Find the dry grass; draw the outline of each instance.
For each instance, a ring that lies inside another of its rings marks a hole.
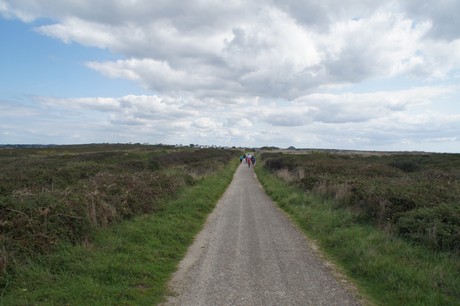
[[[6,152],[0,150],[0,224],[1,228],[0,279],[2,283],[7,280],[3,277],[15,261],[19,262],[35,255],[53,252],[56,245],[62,242],[75,243],[86,243],[90,241],[95,230],[138,215],[154,213],[161,210],[164,200],[174,198],[178,191],[213,173],[239,155],[237,151],[214,149],[194,150],[187,148],[180,149],[168,147],[110,145],[104,146],[90,146],[66,146],[43,149],[19,149]]]
[[[460,253],[460,207],[456,204],[460,203],[460,154],[354,154],[329,154],[322,152],[312,152],[302,155],[296,150],[296,154],[264,153],[261,158],[265,166],[285,181],[301,188],[306,191],[321,195],[326,198],[334,199],[337,204],[346,207],[355,213],[358,220],[369,223],[417,243],[423,244],[437,250]]]

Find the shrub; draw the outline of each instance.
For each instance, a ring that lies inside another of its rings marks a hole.
[[[173,197],[181,187],[194,185],[198,176],[203,177],[216,171],[238,155],[237,151],[216,149],[171,151],[173,148],[157,147],[150,147],[146,151],[141,146],[88,146],[59,146],[45,152],[35,149],[18,151],[13,159],[8,153],[0,157],[0,237],[2,244],[0,248],[0,287],[6,283],[5,273],[14,265],[36,254],[53,252],[55,246],[61,243],[78,243],[90,241],[95,230],[137,215],[156,212],[163,208],[161,204],[164,199]]]
[[[266,152],[261,157],[264,166],[288,183],[298,186],[308,192],[313,192],[325,197],[334,199],[338,205],[346,207],[355,214],[357,220],[400,235],[416,243],[426,244],[437,250],[457,251],[458,247],[451,238],[456,236],[460,227],[457,223],[451,220],[447,222],[445,217],[441,218],[439,214],[447,214],[447,206],[455,211],[455,204],[460,202],[460,154],[385,154],[380,156],[351,154],[347,155],[321,153],[295,154],[270,153]],[[430,213],[434,215],[429,219]],[[451,215],[456,215],[451,211]]]
[[[401,214],[396,223],[397,229],[400,235],[406,238],[428,246],[434,249],[446,251],[452,251],[460,253],[460,207],[456,205],[443,204],[435,207],[425,207],[412,210]]]
[[[312,175],[304,177],[300,180],[299,184],[301,188],[308,191],[308,190],[312,190],[319,184],[320,180],[320,178],[316,176],[310,176]]]
[[[151,157],[148,162],[148,170],[155,171],[159,170],[160,168],[160,167],[157,161],[152,157]]]
[[[416,162],[412,161],[402,161],[396,160],[398,161],[393,161],[389,163],[389,165],[405,172],[414,172],[420,169],[419,165]]]

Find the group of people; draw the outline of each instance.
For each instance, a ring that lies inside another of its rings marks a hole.
[[[256,163],[256,159],[255,156],[249,153],[248,154],[244,154],[241,156],[240,157],[240,161],[241,163],[246,162],[249,168],[251,167],[251,163],[254,167]]]

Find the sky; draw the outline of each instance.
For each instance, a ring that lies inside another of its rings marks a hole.
[[[363,0],[252,0],[191,0],[187,1],[165,0],[0,0],[0,144],[160,143],[168,144],[260,147],[264,146],[385,151],[460,152],[460,0],[413,0],[391,1]]]

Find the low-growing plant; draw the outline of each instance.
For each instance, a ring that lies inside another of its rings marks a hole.
[[[358,220],[389,231],[416,243],[426,245],[437,250],[458,253],[457,234],[460,230],[460,218],[456,212],[460,200],[460,154],[400,154],[366,155],[352,154],[346,155],[313,152],[308,154],[263,153],[261,159],[265,167],[286,181],[308,192],[312,192],[330,199],[335,199],[336,203],[353,211]]]
[[[277,171],[271,171],[266,168],[256,167],[257,175],[265,190],[280,207],[287,212],[290,216],[318,246],[324,256],[331,260],[357,284],[370,302],[380,305],[459,305],[460,297],[460,261],[451,246],[445,246],[452,252],[440,252],[437,244],[432,248],[428,248],[425,243],[418,243],[409,237],[402,238],[394,236],[392,230],[385,228],[379,229],[371,225],[368,218],[363,218],[362,212],[356,212],[356,206],[338,204],[336,200],[307,191],[294,183],[289,183],[276,176]],[[421,236],[415,239],[426,237],[424,232],[445,234],[451,231],[445,225],[455,223],[458,218],[458,212],[453,205],[442,204],[431,207],[435,210],[410,210],[398,219],[411,235],[420,230]],[[454,239],[446,242],[459,241],[458,236],[446,235]],[[263,164],[263,158],[259,157],[259,161]],[[440,240],[434,237],[432,242]],[[414,222],[419,217],[421,222]],[[414,225],[415,229],[408,229]],[[445,224],[441,228],[440,223]]]
[[[428,246],[435,250],[452,251],[460,253],[460,206],[456,205],[450,205],[443,203],[434,207],[424,207],[411,210],[401,214],[396,222],[397,229],[401,236]]]
[[[203,178],[192,187],[178,190],[175,199],[163,199],[160,204],[161,209],[152,214],[143,214],[95,231],[92,240],[81,244],[61,243],[53,253],[44,255],[36,254],[22,265],[16,267],[17,274],[9,276],[7,284],[0,292],[1,305],[155,305],[163,301],[167,291],[167,282],[190,244],[206,219],[207,214],[211,211],[231,180],[238,161],[234,160],[214,169],[213,173]],[[104,172],[97,179],[98,189],[103,193],[110,193],[114,186],[107,186],[105,190],[100,185],[117,179],[124,180],[128,177],[117,177],[114,173]],[[179,168],[162,169],[171,177],[180,176],[183,169]],[[233,156],[229,153],[225,153],[230,160]],[[116,188],[115,195],[120,189]]]
[[[139,215],[155,213],[161,210],[165,199],[173,199],[179,190],[194,185],[196,181],[215,172],[238,156],[238,152],[232,150],[210,149],[184,149],[168,147],[109,145],[61,146],[44,149],[18,149],[16,156],[8,154],[0,155],[0,227],[1,231],[0,262],[0,286],[4,286],[8,277],[14,273],[14,267],[37,254],[48,254],[53,252],[56,246],[62,243],[76,244],[90,242],[96,230]],[[9,160],[3,163],[2,158]]]
[[[416,162],[412,161],[393,161],[388,164],[393,167],[401,170],[405,172],[413,172],[418,170],[419,169],[419,165]]]

